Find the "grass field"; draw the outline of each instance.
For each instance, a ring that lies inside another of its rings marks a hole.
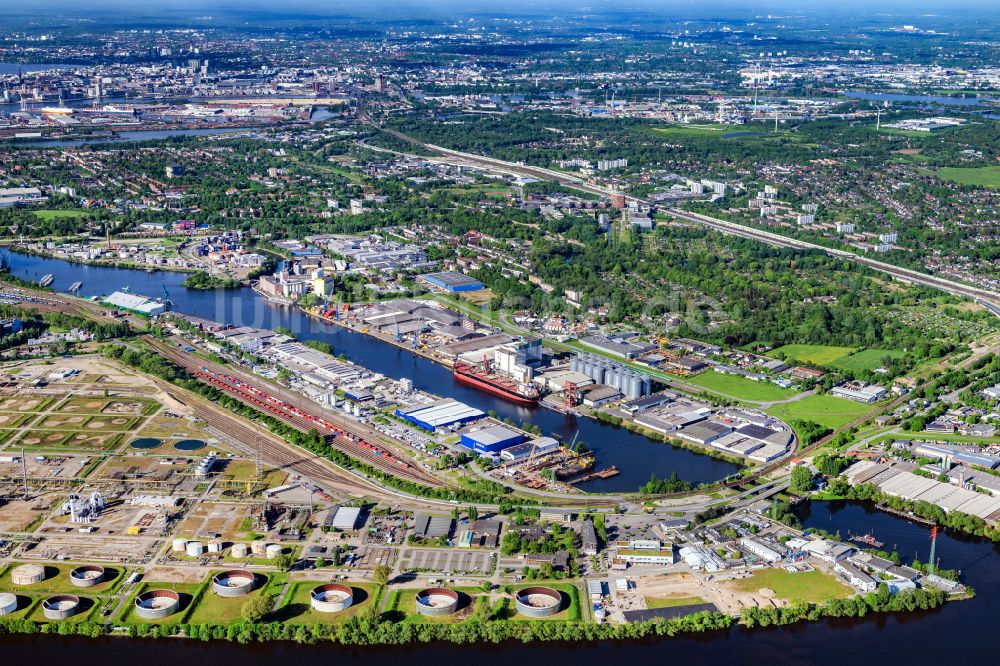
[[[646,597],[645,599],[648,609],[654,609],[671,608],[684,606],[705,604],[705,600],[700,597],[692,596],[681,596],[679,597]]]
[[[770,382],[758,382],[739,376],[720,373],[713,370],[691,377],[686,378],[682,381],[722,394],[742,400],[757,402],[765,402],[785,399],[794,395],[795,391],[791,389],[784,389]]]
[[[835,429],[853,420],[870,412],[874,406],[828,395],[813,395],[800,400],[775,406],[766,411],[773,415],[786,420],[807,420]]]
[[[743,592],[757,592],[764,587],[774,591],[776,597],[787,600],[800,600],[811,603],[822,603],[834,598],[845,598],[853,595],[853,590],[832,576],[818,571],[792,573],[782,569],[766,569],[755,572],[751,578],[734,581],[734,587]]]
[[[512,586],[513,591],[538,585],[552,588],[561,592],[563,597],[562,609],[554,615],[548,617],[533,619],[517,613],[513,594],[510,599],[504,619],[515,621],[537,622],[542,621],[579,621],[582,617],[581,603],[578,591],[574,585],[566,583],[552,583],[539,581],[532,584]]]
[[[952,167],[940,168],[935,172],[937,176],[943,179],[965,185],[981,186],[1000,190],[1000,166],[983,166],[981,167]]]
[[[905,352],[895,350],[875,349],[867,349],[839,359],[831,365],[833,367],[850,372],[854,372],[866,370],[872,370],[882,365],[882,361],[885,357],[900,358],[906,356]]]
[[[295,624],[340,623],[365,612],[373,605],[378,605],[383,591],[381,586],[368,583],[348,583],[354,594],[354,600],[351,606],[343,611],[332,613],[319,612],[311,608],[311,590],[322,583],[318,581],[303,582],[294,583],[283,604],[274,614],[273,621],[284,622]]]
[[[771,355],[782,354],[787,359],[819,366],[827,366],[856,351],[856,348],[820,345],[798,344],[788,344],[771,351]]]
[[[190,609],[193,598],[200,588],[200,584],[166,582],[167,583],[147,582],[139,586],[134,593],[130,595],[118,620],[122,624],[171,624],[178,623]],[[135,597],[143,592],[155,589],[166,589],[175,591],[180,595],[181,599],[179,610],[172,615],[160,620],[145,620],[134,613]]]
[[[387,605],[387,613],[396,616],[398,621],[414,624],[454,624],[467,619],[476,600],[477,595],[480,591],[474,588],[451,588],[460,594],[459,606],[457,611],[453,614],[440,617],[426,616],[416,612],[416,594],[421,590],[413,588],[394,591]]]
[[[721,138],[727,134],[753,133],[739,138],[755,138],[756,133],[764,134],[767,130],[761,125],[757,125],[686,124],[651,128],[655,134],[666,136],[685,137],[716,137]]]
[[[92,215],[91,211],[72,209],[65,210],[51,209],[40,210],[32,211],[35,215],[44,220],[49,220],[61,218],[77,218]]]

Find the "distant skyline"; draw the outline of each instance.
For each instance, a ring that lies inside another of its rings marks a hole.
[[[272,0],[151,0],[137,5],[134,0],[52,0],[39,4],[0,0],[0,15],[34,16],[59,15],[84,15],[91,12],[117,11],[138,16],[160,15],[168,11],[181,11],[192,17],[220,12],[225,14],[262,13],[292,18],[299,14],[329,17],[350,17],[392,19],[385,12],[395,12],[399,18],[442,18],[480,14],[499,16],[526,14],[555,15],[562,12],[574,14],[613,12],[620,15],[631,10],[665,16],[721,18],[728,14],[745,17],[773,13],[832,15],[861,13],[870,16],[884,15],[887,19],[896,15],[917,18],[926,13],[940,14],[943,18],[956,11],[989,10],[1000,12],[1000,4],[994,0],[865,0],[755,0],[628,0],[624,3],[607,0],[526,0],[500,4],[489,0],[371,0],[361,3],[338,0],[288,0],[277,4]]]

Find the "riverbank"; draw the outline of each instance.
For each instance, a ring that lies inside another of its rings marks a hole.
[[[166,272],[189,274],[197,273],[200,269],[193,267],[149,266],[132,262],[114,260],[112,261],[83,259],[76,257],[59,255],[28,247],[16,245],[9,245],[11,250],[19,253],[57,261],[62,261],[72,264],[113,269],[133,270],[147,273]]]
[[[868,615],[911,613],[941,608],[947,599],[945,593],[932,588],[901,591],[894,595],[874,594],[831,600],[823,604],[792,603],[783,607],[745,608],[738,617],[717,611],[703,610],[691,614],[624,624],[590,623],[578,618],[569,620],[507,619],[509,598],[505,593],[497,606],[478,604],[472,617],[452,623],[416,623],[390,620],[370,605],[368,613],[355,615],[347,622],[322,622],[308,625],[289,622],[256,622],[239,619],[227,624],[149,624],[135,621],[114,625],[90,621],[71,623],[38,622],[28,619],[0,621],[0,634],[54,634],[92,637],[117,636],[152,638],[185,638],[203,641],[225,641],[239,643],[289,641],[311,644],[327,643],[345,646],[376,645],[402,645],[433,642],[448,643],[504,643],[589,642],[681,637],[687,634],[720,632],[737,624],[749,630],[836,618],[862,618]],[[579,588],[572,586],[575,596],[579,597]]]
[[[740,467],[701,454],[662,445],[625,429],[532,405],[516,404],[457,381],[448,368],[410,348],[308,315],[300,308],[268,301],[256,291],[244,290],[240,292],[188,290],[182,287],[183,274],[166,272],[153,275],[139,270],[123,268],[80,266],[61,260],[32,256],[12,250],[9,254],[12,273],[20,278],[35,281],[49,272],[55,276],[54,289],[64,291],[77,280],[84,283],[78,295],[83,298],[102,297],[129,285],[133,294],[159,295],[164,288],[168,290],[174,311],[238,327],[245,326],[274,330],[280,328],[292,330],[299,341],[318,340],[332,345],[338,355],[343,354],[352,362],[388,377],[412,379],[415,387],[431,394],[449,397],[515,423],[531,423],[564,441],[584,440],[603,466],[615,466],[621,474],[609,479],[597,479],[576,485],[581,491],[599,493],[631,493],[647,482],[653,472],[660,478],[669,478],[673,473],[695,485],[715,482],[737,473]]]

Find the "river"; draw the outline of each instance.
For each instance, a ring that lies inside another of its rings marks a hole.
[[[174,137],[195,136],[201,136],[262,130],[263,128],[234,127],[230,128],[202,128],[151,130],[135,130],[117,131],[114,136],[102,136],[90,138],[60,139],[26,139],[16,140],[12,146],[33,148],[44,147],[72,147],[86,145],[94,145],[123,142],[131,142],[157,140]]]
[[[43,635],[3,637],[2,654],[8,664],[43,659],[49,663],[101,663],[111,666],[173,666],[179,663],[210,663],[219,666],[270,666],[278,661],[305,663],[331,659],[344,666],[363,666],[404,660],[412,666],[434,666],[468,659],[480,666],[506,666],[519,661],[544,664],[570,660],[579,666],[603,666],[616,663],[673,663],[726,666],[745,663],[759,663],[774,666],[843,666],[847,663],[877,663],[881,666],[908,666],[955,661],[977,664],[996,663],[992,631],[1000,614],[1000,602],[994,590],[1000,582],[1000,547],[982,540],[942,534],[937,545],[942,567],[962,569],[966,582],[979,592],[975,600],[949,603],[934,611],[833,620],[748,631],[738,627],[722,632],[676,638],[621,642],[478,645],[427,644],[398,647],[344,647],[328,645],[258,644],[242,646],[230,643],[177,640],[87,639]],[[929,548],[928,529],[855,503],[820,503],[807,507],[800,516],[806,526],[859,533],[871,530],[889,545],[896,543],[906,559],[917,553],[926,560]]]
[[[534,405],[517,405],[457,382],[446,368],[422,357],[366,335],[321,322],[306,315],[297,308],[269,303],[250,289],[235,291],[191,291],[181,286],[186,275],[172,272],[147,273],[139,270],[78,265],[64,261],[11,252],[10,257],[13,273],[20,278],[36,281],[46,274],[54,275],[53,290],[66,290],[73,282],[83,281],[79,296],[103,296],[127,286],[136,294],[157,298],[166,289],[176,311],[228,323],[272,329],[278,326],[290,328],[300,340],[321,340],[332,344],[336,353],[344,353],[351,361],[392,378],[410,377],[417,387],[442,396],[451,397],[486,411],[494,410],[500,418],[508,417],[519,423],[528,422],[538,425],[547,434],[555,433],[569,440],[578,432],[578,440],[586,443],[596,454],[599,468],[615,465],[621,472],[617,477],[580,484],[580,488],[595,492],[633,491],[647,481],[652,473],[663,479],[675,471],[681,479],[697,483],[715,481],[737,471],[739,466],[693,452],[654,442],[643,436],[587,418],[578,418]]]

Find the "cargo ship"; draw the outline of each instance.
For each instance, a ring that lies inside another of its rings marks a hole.
[[[454,367],[454,377],[460,381],[471,385],[493,394],[519,403],[528,404],[537,402],[540,396],[538,390],[533,387],[518,383],[510,379],[488,372],[466,363],[457,363]]]

